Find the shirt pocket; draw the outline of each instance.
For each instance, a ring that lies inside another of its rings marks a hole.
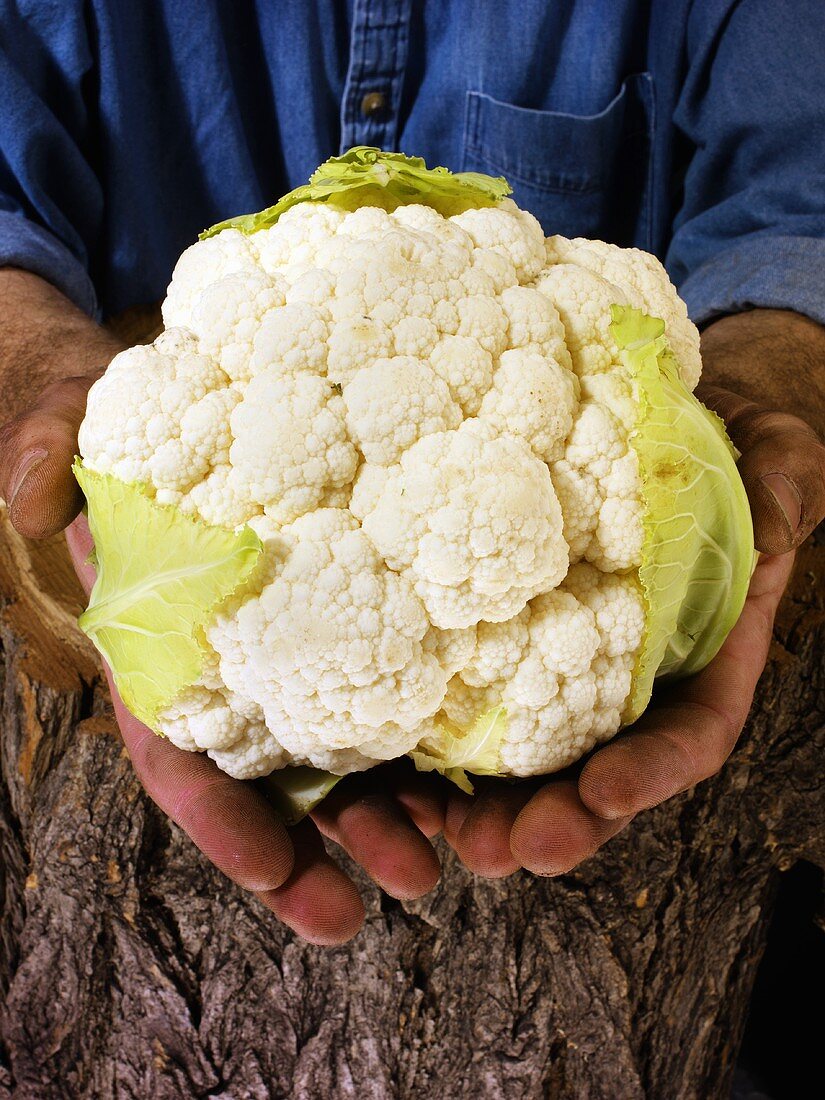
[[[537,216],[546,234],[593,237],[650,249],[653,188],[652,138],[654,121],[654,92],[651,74],[642,72],[627,78],[614,98],[596,115],[579,115],[518,107],[477,91],[467,92],[462,161],[463,169],[505,176],[513,188],[513,200]]]

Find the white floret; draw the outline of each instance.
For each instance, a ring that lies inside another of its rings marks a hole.
[[[492,354],[475,339],[462,335],[444,335],[434,347],[429,360],[431,367],[446,383],[454,400],[458,403],[466,416],[475,416],[484,396],[492,384],[494,367]]]
[[[190,325],[194,306],[203,291],[211,284],[229,275],[240,272],[249,274],[254,277],[260,274],[260,270],[257,251],[252,238],[234,229],[227,229],[216,235],[197,242],[185,250],[177,261],[162,307],[162,316],[166,329]]]
[[[579,383],[581,400],[607,407],[628,435],[635,429],[639,419],[639,408],[635,390],[635,384],[624,371],[617,370],[603,373],[586,375],[581,378]]]
[[[600,275],[571,262],[557,264],[542,271],[536,281],[535,286],[554,306],[560,318],[573,367],[580,378],[607,372],[623,371],[619,351],[610,329],[612,304],[628,304],[623,290]]]
[[[233,711],[222,694],[199,686],[194,686],[185,690],[159,717],[158,728],[175,744],[181,747],[203,749],[227,749],[246,735],[248,722],[244,716]]]
[[[237,528],[261,513],[262,507],[250,499],[243,482],[234,468],[230,464],[218,466],[186,493],[176,496],[158,491],[158,501],[175,504],[186,513],[195,513],[207,523],[232,528]]]
[[[596,711],[597,691],[594,673],[587,671],[575,679],[567,680],[560,684],[558,691],[548,703],[539,709],[511,705],[508,709],[508,739],[502,749],[501,757],[504,768],[516,775],[526,776],[556,771],[567,766],[592,748],[596,740],[593,725]]]
[[[395,229],[395,221],[388,211],[378,206],[363,206],[347,213],[346,217],[339,223],[336,231],[339,236],[351,237],[371,241],[383,240]]]
[[[502,292],[500,301],[508,322],[508,348],[528,348],[555,360],[568,370],[573,369],[567,345],[565,328],[556,306],[549,297],[532,287],[513,286]]]
[[[575,679],[588,670],[600,646],[600,637],[592,610],[565,589],[540,594],[530,603],[529,640],[529,657],[534,658],[544,669],[558,678]]]
[[[261,271],[230,274],[209,285],[195,301],[191,312],[190,327],[197,337],[200,351],[214,358],[231,380],[245,380],[251,376],[251,362],[253,344],[262,323],[285,301],[283,288]]]
[[[572,562],[584,558],[607,572],[624,571],[640,566],[644,534],[642,490],[637,457],[630,445],[628,431],[606,405],[585,399],[580,405],[562,457],[552,465],[553,482],[563,511],[565,536],[570,548]]]
[[[519,614],[508,620],[496,623],[480,622],[477,628],[477,640],[475,650],[460,672],[462,680],[469,686],[478,688],[502,685],[514,676],[529,643],[530,608],[528,604]]]
[[[447,685],[447,690],[443,701],[441,717],[446,719],[453,726],[459,729],[469,729],[478,717],[500,702],[501,691],[499,686],[479,688],[469,686],[460,675],[454,675]]]
[[[113,475],[127,482],[142,482],[150,488],[184,492],[204,479],[226,453],[225,417],[236,399],[228,389],[229,379],[212,359],[197,352],[193,334],[177,330],[159,336],[155,346],[136,346],[118,354],[109,370],[92,386],[87,399],[87,413],[79,431],[79,448],[90,468]]]
[[[533,215],[519,209],[510,199],[505,199],[495,207],[470,209],[449,219],[468,233],[476,247],[501,252],[513,263],[520,283],[526,283],[535,278],[545,264],[545,251],[544,236],[540,225]]]
[[[399,207],[388,216],[395,225],[407,229],[428,234],[431,241],[434,239],[438,244],[460,250],[467,261],[474,246],[471,236],[453,219],[445,218],[431,207],[421,204],[412,204]]]
[[[358,455],[347,434],[344,402],[325,378],[309,374],[276,376],[267,373],[256,376],[246,389],[243,400],[234,409],[230,420],[234,439],[229,453],[232,467],[249,500],[261,506],[278,521],[286,523],[316,507],[327,490],[347,485],[354,478]]]
[[[224,683],[218,654],[209,647],[198,683],[186,689],[159,715],[158,728],[177,747],[191,751],[206,751],[225,772],[239,779],[249,779],[264,775],[289,763],[287,753],[265,725],[261,709],[253,702],[232,692]]]
[[[576,562],[582,559],[593,541],[598,514],[603,499],[597,479],[585,468],[576,467],[562,458],[553,463],[551,470],[553,484],[562,508],[564,537],[569,547],[570,561]]]
[[[254,334],[248,372],[249,379],[267,371],[273,375],[324,374],[326,370],[329,329],[324,313],[316,306],[306,302],[294,301],[268,313],[262,320]]]
[[[327,377],[334,383],[344,385],[361,369],[392,354],[393,348],[393,334],[387,326],[366,316],[356,316],[342,319],[333,324],[330,331],[327,349]]]
[[[296,279],[315,266],[314,260],[318,252],[335,233],[345,216],[343,212],[327,204],[303,203],[291,208],[282,215],[274,226],[255,233],[252,238],[257,253],[259,266],[267,273],[282,275],[288,283],[293,283]]]
[[[294,756],[289,754],[264,721],[247,722],[245,736],[227,748],[214,748],[208,750],[208,756],[225,772],[238,780],[249,780],[265,776],[286,766],[305,762],[301,755]]]
[[[294,272],[288,270],[284,275],[293,279],[287,286],[285,293],[287,304],[306,303],[324,311],[325,315],[328,311],[328,304],[335,294],[335,280],[332,274],[325,270],[317,268],[309,268],[296,277]]]
[[[483,399],[478,415],[480,420],[488,422],[500,433],[507,433],[525,440],[538,456],[548,463],[562,457],[565,440],[572,426],[577,403],[577,383],[574,375],[555,361],[530,348],[517,348],[504,352],[494,376],[493,385]]]
[[[494,297],[487,295],[475,295],[458,299],[455,304],[459,320],[457,336],[473,339],[486,351],[494,357],[498,357],[507,345],[508,318],[500,303]]]
[[[152,483],[158,491],[165,489],[181,492],[182,488],[181,470],[202,471],[205,478],[209,470],[229,462],[229,448],[232,440],[229,422],[231,412],[240,399],[240,394],[235,389],[218,389],[208,393],[200,400],[189,406],[180,418],[179,436],[160,446],[148,462]]]
[[[436,345],[439,339],[439,332],[434,323],[426,317],[416,316],[410,316],[401,319],[391,332],[396,355],[412,356],[417,359],[426,360]]]
[[[459,276],[459,280],[464,292],[465,296],[471,297],[482,296],[486,298],[496,298],[496,283],[493,277],[476,265],[472,265],[463,269]]]
[[[570,240],[557,236],[546,240],[547,263],[573,262],[598,274],[609,282],[622,288],[629,304],[665,321],[667,339],[678,361],[682,378],[686,386],[693,391],[701,374],[701,360],[698,331],[688,316],[686,305],[678,294],[661,262],[650,253],[634,248],[623,248],[601,241],[578,238]]]
[[[487,248],[474,248],[472,255],[472,267],[486,274],[490,278],[494,294],[500,294],[507,288],[516,286],[518,282],[518,277],[514,263],[507,254]]]
[[[449,678],[467,665],[476,649],[477,635],[476,625],[465,628],[440,630],[434,627],[429,630],[422,643],[424,650],[434,655]]]
[[[349,509],[353,490],[353,483],[336,488],[328,488],[324,493],[318,505],[319,508],[343,509]]]
[[[608,476],[612,463],[627,452],[627,438],[610,410],[602,404],[585,402],[580,409],[565,449],[565,457],[571,464],[581,467],[586,466],[598,479]]]
[[[336,249],[329,248],[332,255],[319,257],[319,263],[325,263],[335,278],[335,296],[329,303],[329,312],[334,322],[367,317],[391,329],[405,317],[414,316],[426,317],[439,327],[437,303],[451,298],[449,283],[449,271],[440,267],[438,261],[445,258],[439,250],[426,264],[404,255],[405,249],[398,246],[405,235],[398,230],[394,235],[395,241],[387,237],[373,241],[359,241],[344,237],[336,237]],[[454,300],[465,292],[458,281],[451,292]]]
[[[593,665],[593,672],[596,678],[596,702],[591,732],[596,744],[612,737],[623,724],[623,715],[632,684],[632,678],[635,661],[629,657],[611,660],[604,657],[597,657]]]
[[[645,610],[639,582],[635,577],[606,574],[582,562],[570,569],[563,586],[593,612],[600,638],[599,653],[611,658],[636,654],[641,644],[645,625]]]
[[[462,420],[461,410],[451,397],[447,385],[427,364],[408,356],[399,356],[380,360],[358,372],[343,390],[343,399],[346,409],[346,422],[349,433],[368,463],[385,466],[397,463],[404,451],[425,435],[458,427]]]

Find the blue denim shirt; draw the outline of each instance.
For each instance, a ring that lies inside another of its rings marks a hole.
[[[825,321],[825,5],[819,0],[588,0],[139,0],[0,0],[0,261],[39,272],[91,313],[105,314],[162,297],[176,256],[203,227],[230,215],[261,208],[304,180],[323,158],[357,143],[423,155],[429,163],[507,175],[517,201],[537,214],[547,233],[596,236],[654,251],[665,260],[696,321],[754,306],[790,308]]]

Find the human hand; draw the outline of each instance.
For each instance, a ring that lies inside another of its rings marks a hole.
[[[795,417],[771,411],[725,390],[707,386],[699,396],[725,419],[729,433],[742,454],[739,467],[751,503],[757,548],[762,551],[741,617],[712,662],[695,677],[657,691],[652,705],[628,731],[593,754],[575,779],[568,772],[556,779],[519,782],[481,781],[474,798],[457,791],[450,793],[444,837],[472,871],[491,877],[505,876],[522,867],[541,875],[563,874],[591,855],[641,811],[654,806],[716,773],[730,754],[747,719],[756,684],[766,662],[775,614],[792,569],[794,550],[825,515],[825,449],[807,424]]]

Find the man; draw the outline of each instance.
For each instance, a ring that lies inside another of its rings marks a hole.
[[[395,148],[450,167],[504,173],[549,232],[596,236],[653,250],[663,257],[703,332],[707,401],[721,413],[740,449],[762,557],[743,616],[717,658],[701,675],[662,696],[632,731],[595,753],[577,779],[482,785],[476,797],[446,795],[440,786],[393,768],[346,782],[288,837],[256,789],[225,777],[205,757],[179,752],[115,706],[127,746],[147,791],[219,866],[308,939],[336,943],[356,933],[364,913],[354,886],[325,853],[320,833],[339,841],[391,895],[413,898],[435,885],[439,867],[427,837],[441,830],[472,871],[496,877],[522,866],[541,874],[563,873],[596,849],[638,813],[719,769],[744,723],[794,549],[825,513],[825,450],[815,437],[825,415],[825,9],[819,0],[789,0],[778,19],[775,0],[522,0],[517,4],[422,0],[326,0],[241,4],[227,0],[63,0],[0,0],[0,388],[8,421],[0,436],[0,488],[19,531],[41,537],[73,523],[81,501],[69,469],[88,386],[120,346],[95,320],[162,295],[176,256],[202,227],[229,215],[266,206],[334,151],[359,143]],[[88,533],[74,521],[68,538],[86,585]]]

